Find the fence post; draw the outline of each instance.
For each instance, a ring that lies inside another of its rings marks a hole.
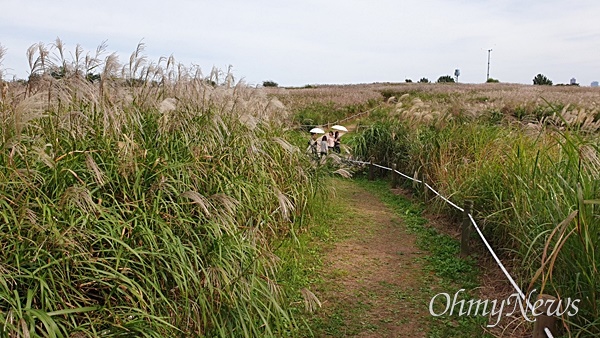
[[[413,190],[416,191],[417,191],[418,187],[417,189],[418,172],[415,170],[413,177],[412,186]]]
[[[536,307],[536,311],[539,315],[536,316],[534,325],[533,338],[548,338],[544,331],[545,327],[549,329],[553,336],[557,336],[558,333],[556,329],[556,317],[546,315],[549,313],[558,313],[561,309],[557,308],[560,304],[557,298],[550,295],[544,294],[539,294],[537,298],[536,302],[542,300],[543,303],[538,307]],[[548,306],[548,300],[552,301]]]
[[[369,169],[369,180],[372,181],[374,180],[374,170],[373,159],[371,156],[370,160]]]
[[[396,164],[392,164],[392,180],[391,182],[392,188],[397,188],[398,186],[398,175],[396,171],[397,166]]]
[[[468,215],[471,214],[472,209],[473,205],[473,201],[469,200],[465,200],[463,215],[461,237],[461,246],[460,256],[464,258],[470,254],[470,249],[469,240],[471,236],[471,223],[470,219]]]
[[[423,191],[422,190],[424,202],[426,204],[428,201],[428,188],[426,184],[425,175],[425,173],[422,173],[422,177],[421,179],[422,183],[422,187]]]

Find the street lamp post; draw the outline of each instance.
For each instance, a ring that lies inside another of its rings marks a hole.
[[[490,77],[489,77],[490,61],[490,56],[492,49],[488,49],[488,53],[487,66],[487,73],[486,82],[488,81]]]

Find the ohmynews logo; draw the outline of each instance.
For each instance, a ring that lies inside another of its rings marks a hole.
[[[571,300],[571,298],[563,299],[547,299],[541,298],[532,303],[530,298],[536,290],[533,290],[525,300],[515,293],[502,300],[478,300],[474,299],[466,300],[464,299],[458,300],[459,294],[463,293],[466,289],[459,289],[452,298],[449,293],[439,293],[433,296],[429,304],[429,311],[432,316],[437,317],[444,315],[471,316],[490,316],[496,319],[493,324],[488,324],[487,327],[495,327],[500,321],[503,315],[510,316],[518,312],[528,321],[533,322],[537,316],[543,315],[552,316],[562,316],[565,314],[569,316],[573,316],[577,314],[579,310],[578,306],[580,299]],[[443,307],[443,311],[435,311],[441,307]]]

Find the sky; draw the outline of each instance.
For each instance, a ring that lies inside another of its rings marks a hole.
[[[432,81],[460,70],[459,83],[481,83],[486,81],[489,61],[489,76],[501,82],[531,84],[534,77],[541,73],[557,84],[568,83],[572,77],[585,86],[600,79],[600,0],[271,0],[172,0],[168,1],[106,0],[101,1],[61,0],[0,0],[0,44],[7,50],[0,67],[5,79],[25,78],[30,74],[26,52],[31,45],[41,42],[50,47],[58,37],[72,54],[77,44],[92,54],[103,41],[107,44],[107,54],[115,52],[123,64],[141,41],[145,43],[145,55],[155,63],[163,56],[173,56],[181,65],[197,65],[208,75],[213,67],[227,70],[230,66],[236,79],[254,86],[270,79],[282,86],[303,86],[309,84],[349,84],[416,81],[424,77]]]

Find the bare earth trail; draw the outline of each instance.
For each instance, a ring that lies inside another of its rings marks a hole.
[[[427,307],[431,292],[432,276],[423,266],[420,260],[424,255],[415,244],[416,235],[410,233],[399,217],[376,197],[355,183],[345,180],[335,179],[335,202],[336,214],[330,225],[336,241],[325,249],[321,276],[323,280],[315,292],[323,303],[317,324],[313,328],[316,337],[426,337],[429,315]]]

